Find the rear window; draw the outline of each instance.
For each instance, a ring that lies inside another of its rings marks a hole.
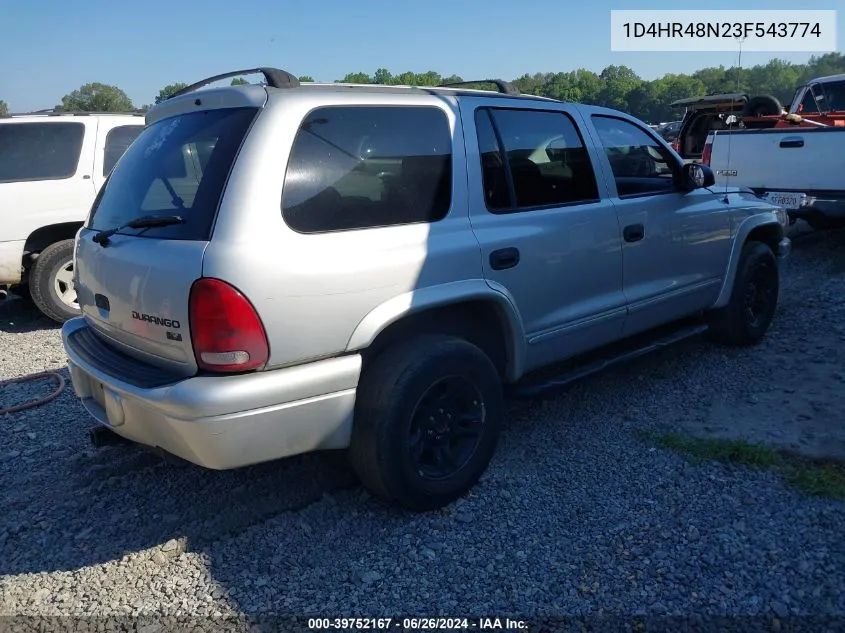
[[[445,113],[439,108],[426,106],[331,106],[313,110],[301,125],[294,142],[285,177],[282,206],[284,220],[294,230],[305,234],[438,221],[445,217],[451,205],[452,187],[452,141],[449,123]]]
[[[122,229],[120,233],[166,239],[203,240],[208,239],[226,181],[241,143],[258,110],[254,108],[232,108],[193,112],[158,121],[146,128],[128,148],[106,182],[94,204],[88,227],[98,230],[114,228],[141,216],[156,215],[178,215],[186,221],[182,224],[138,229]]]
[[[112,129],[107,133],[104,152],[103,175],[106,176],[113,168],[119,159],[130,145],[144,129],[142,125],[133,125],[129,126],[119,126]]]
[[[8,123],[0,125],[0,182],[51,180],[68,178],[75,174],[79,160],[85,132],[84,124],[76,122],[34,122],[32,123]]]

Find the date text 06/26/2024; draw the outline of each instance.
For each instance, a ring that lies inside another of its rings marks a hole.
[[[363,631],[368,630],[400,631],[469,630],[505,630],[524,631],[528,629],[527,621],[505,617],[464,618],[432,617],[403,617],[399,618],[308,618],[308,629],[316,631],[347,630]]]
[[[836,43],[837,27],[835,10],[611,10],[611,51],[716,52],[766,52],[832,52],[837,50]]]

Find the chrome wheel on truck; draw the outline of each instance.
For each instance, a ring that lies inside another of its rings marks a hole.
[[[41,252],[30,271],[29,280],[29,291],[33,301],[42,313],[60,324],[80,314],[80,310],[74,281],[73,260],[74,239],[69,239],[50,245]]]

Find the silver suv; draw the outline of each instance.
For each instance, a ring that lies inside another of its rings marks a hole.
[[[740,191],[710,190],[714,175],[705,165],[686,165],[646,124],[619,112],[520,94],[500,81],[496,91],[473,90],[461,85],[435,88],[302,84],[283,70],[264,68],[226,73],[198,83],[148,111],[146,128],[126,152],[103,187],[76,242],[75,274],[82,315],[64,324],[63,338],[75,391],[91,415],[108,431],[212,469],[229,469],[320,449],[347,449],[363,484],[387,500],[418,510],[442,507],[466,492],[486,470],[502,427],[504,394],[533,395],[625,358],[703,331],[728,344],[751,345],[762,339],[776,311],[779,288],[778,259],[789,252],[783,211]],[[261,71],[267,84],[203,89],[211,81]]]

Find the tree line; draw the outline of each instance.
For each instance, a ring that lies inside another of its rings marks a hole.
[[[805,64],[794,64],[778,59],[748,68],[718,66],[705,68],[690,74],[667,74],[655,80],[645,80],[625,65],[612,65],[597,73],[582,68],[567,72],[525,74],[511,81],[521,92],[563,100],[604,106],[627,112],[650,123],[674,120],[681,114],[669,106],[674,100],[708,94],[740,92],[751,95],[766,94],[773,95],[786,105],[790,102],[796,88],[814,77],[845,73],[845,53],[831,53],[813,57]],[[125,92],[117,86],[94,82],[86,84],[63,97],[54,109],[67,111],[144,112],[153,104],[135,106]],[[364,72],[350,73],[335,82],[399,85],[434,86],[464,81],[462,77],[455,75],[444,76],[434,71],[421,73],[409,72],[394,74],[386,68],[379,68],[371,75]],[[162,87],[153,102],[159,103],[189,85],[185,83],[173,83]],[[0,116],[6,116],[9,110],[6,103],[0,99]],[[238,77],[231,81],[231,85],[248,84],[246,78]],[[300,76],[300,82],[314,82],[311,76]]]

